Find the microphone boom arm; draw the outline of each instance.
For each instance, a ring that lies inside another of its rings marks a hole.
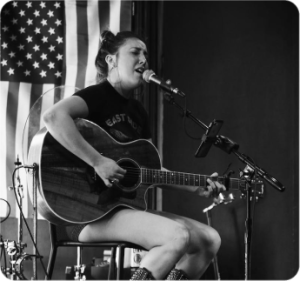
[[[231,152],[242,162],[249,165],[252,169],[257,171],[258,175],[263,178],[272,186],[279,191],[283,192],[285,190],[285,186],[281,183],[275,178],[269,174],[263,169],[258,166],[251,161],[249,157],[243,154],[238,151],[239,145],[227,137],[220,135],[218,135],[213,138],[207,138],[208,143],[209,141],[217,147],[230,154]],[[210,128],[207,125],[193,115],[190,110],[185,109],[179,104],[175,100],[173,95],[169,93],[164,93],[164,98],[171,104],[175,106],[182,111],[183,115],[187,117],[206,131]]]

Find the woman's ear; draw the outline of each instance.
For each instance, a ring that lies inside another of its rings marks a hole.
[[[116,61],[115,55],[107,55],[105,58],[105,60],[110,67],[111,68],[117,67],[116,66],[116,64],[115,59]]]

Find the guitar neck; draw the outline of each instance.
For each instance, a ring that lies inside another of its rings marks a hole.
[[[208,178],[211,178],[211,176],[205,175],[187,173],[172,171],[165,171],[152,169],[142,168],[141,171],[141,177],[142,183],[151,185],[154,184],[183,186],[200,187],[204,187],[207,185],[206,182]],[[236,179],[236,178],[217,177],[216,179],[223,184],[228,188],[238,190],[240,189],[240,185],[245,183],[245,180]]]

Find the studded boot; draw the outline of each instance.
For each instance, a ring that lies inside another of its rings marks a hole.
[[[172,269],[166,279],[167,280],[188,280],[188,279],[185,273],[184,272],[184,271],[176,269],[175,267],[174,269]]]
[[[138,268],[134,273],[131,278],[130,280],[155,280],[155,279],[152,275],[150,271],[149,271],[145,268]]]

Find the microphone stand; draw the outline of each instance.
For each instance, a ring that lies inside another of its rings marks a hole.
[[[286,189],[278,180],[269,174],[263,169],[258,166],[252,161],[250,157],[238,151],[239,145],[227,137],[222,135],[217,135],[218,131],[219,131],[223,121],[219,120],[215,120],[208,126],[200,120],[193,115],[190,110],[185,109],[175,101],[174,96],[168,92],[164,92],[164,97],[168,102],[176,107],[182,111],[183,115],[187,117],[207,132],[202,136],[202,141],[196,153],[195,157],[203,157],[207,154],[208,150],[212,144],[221,149],[229,154],[232,153],[242,162],[248,166],[248,170],[255,171],[258,175],[264,179],[272,186],[279,191],[282,192]],[[245,280],[251,279],[251,251],[250,253],[252,238],[252,226],[251,197],[251,181],[247,182],[246,180],[246,194],[247,208],[245,223]],[[247,180],[247,175],[244,176]],[[217,128],[214,131],[214,127]],[[244,175],[242,172],[242,176]]]

